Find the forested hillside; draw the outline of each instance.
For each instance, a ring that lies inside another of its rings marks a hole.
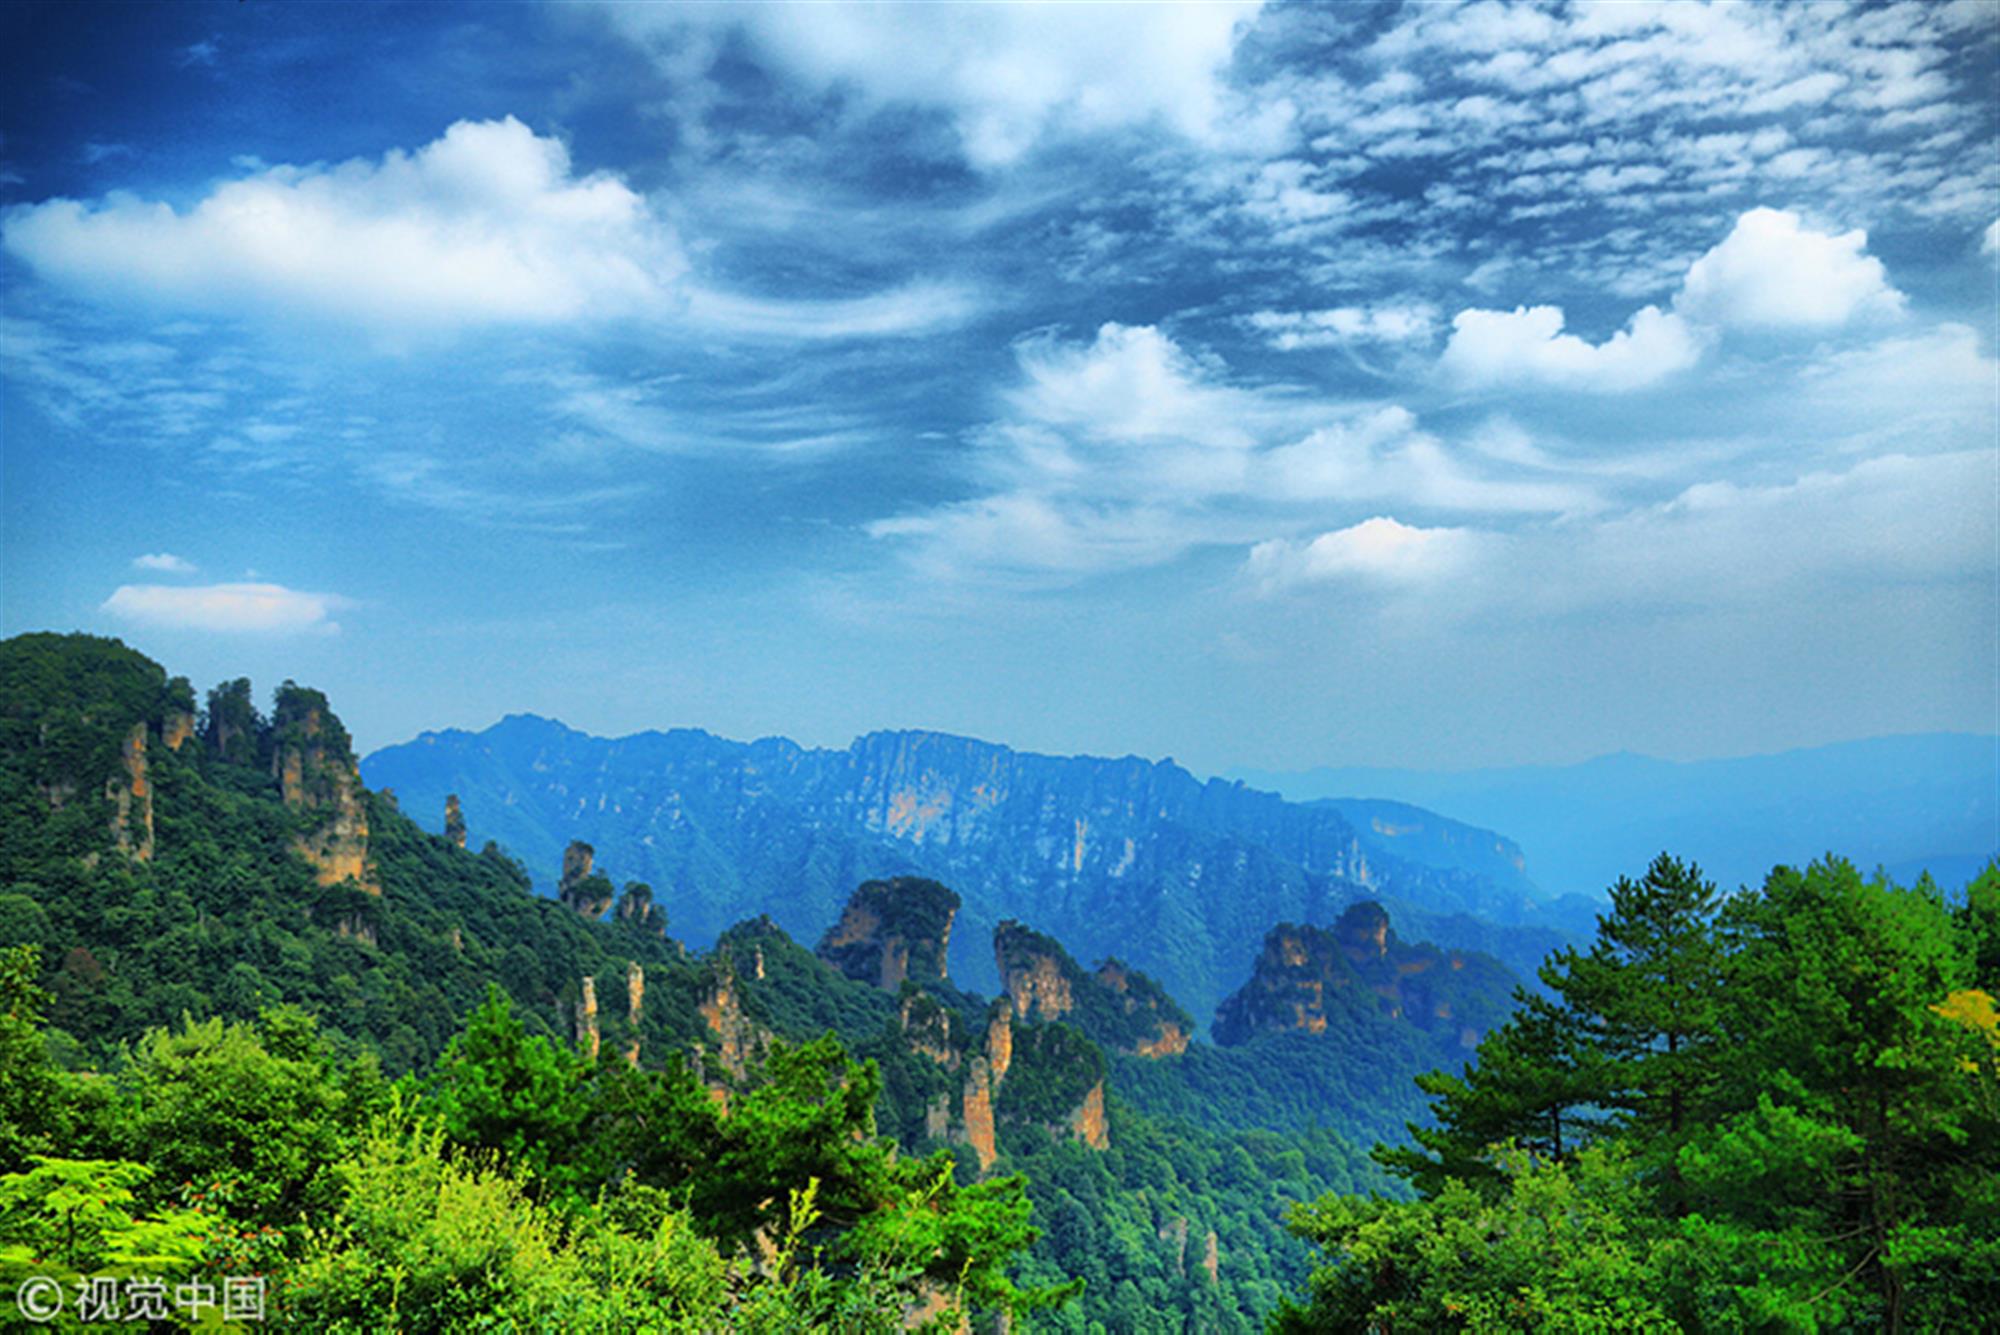
[[[1323,1249],[1307,1298],[1279,1318],[1278,1330],[1989,1331],[2000,1308],[2000,1034],[1993,1001],[2000,984],[2000,866],[1991,867],[1956,901],[1927,881],[1905,889],[1836,860],[1774,871],[1761,887],[1725,896],[1693,866],[1662,855],[1641,880],[1621,880],[1593,946],[1556,957],[1543,972],[1548,991],[1480,1043],[1474,1065],[1425,1078],[1438,1123],[1416,1131],[1417,1146],[1378,1149],[1376,1156],[1419,1189],[1415,1202],[1333,1195],[1293,1212],[1294,1229]]]
[[[995,1003],[960,988],[943,967],[961,900],[944,885],[911,879],[863,884],[815,954],[764,917],[729,928],[707,955],[684,949],[648,887],[580,844],[568,850],[563,897],[539,897],[508,853],[417,829],[392,795],[362,787],[344,729],[324,696],[285,682],[262,713],[248,681],[226,682],[204,695],[114,641],[36,634],[0,645],[0,872],[11,1020],[0,1236],[12,1275],[57,1260],[80,1277],[109,1249],[145,1237],[163,1274],[217,1274],[254,1237],[260,1266],[291,1281],[288,1317],[304,1328],[372,1328],[392,1311],[492,1311],[618,1330],[637,1320],[780,1329],[806,1312],[894,1324],[928,1302],[994,1313],[1041,1294],[1038,1322],[1055,1329],[1250,1329],[1305,1277],[1306,1247],[1284,1229],[1284,1207],[1333,1190],[1394,1189],[1345,1132],[1371,1137],[1410,1110],[1408,1077],[1439,1057],[1414,1025],[1400,1044],[1321,1042],[1294,1070],[1296,1115],[1270,1118],[1269,1072],[1221,1064],[1165,988],[1116,960],[1087,975],[1054,940],[1024,928],[986,941],[998,971],[1013,942],[1045,943],[1077,979],[1082,1009],[1034,1004],[1024,977]],[[55,1246],[37,1202],[53,1190],[91,1191],[118,1205],[84,1241]],[[814,1209],[790,1272],[747,1263]],[[1246,1084],[1224,1118],[1191,1092],[1203,1079]],[[413,1268],[404,1297],[382,1287],[399,1265]],[[341,1221],[334,1235],[308,1229],[308,1213]]]
[[[871,877],[924,874],[956,887],[966,904],[950,967],[967,985],[990,991],[1000,985],[984,943],[1002,920],[1027,920],[1089,960],[1114,955],[1155,976],[1204,1027],[1274,922],[1327,923],[1357,899],[1383,901],[1408,933],[1450,947],[1492,952],[1523,976],[1590,919],[1588,906],[1544,903],[1501,837],[1409,809],[1356,812],[1293,804],[1233,782],[1201,781],[1170,761],[1043,756],[934,732],[874,732],[841,751],[805,749],[779,737],[741,744],[688,728],[603,740],[538,717],[515,715],[480,733],[437,731],[367,757],[369,781],[398,791],[418,820],[435,829],[454,794],[475,838],[494,838],[535,867],[553,869],[567,840],[580,839],[655,887],[684,938],[702,946],[739,918],[765,912],[802,940],[830,927],[853,885]]]

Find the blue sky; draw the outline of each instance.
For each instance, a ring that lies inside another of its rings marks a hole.
[[[2000,5],[1502,5],[1461,6],[12,5],[0,22],[0,432],[4,432],[4,628],[113,632],[203,685],[236,674],[321,685],[365,747],[531,709],[601,733],[678,725],[836,745],[871,727],[933,726],[1044,750],[1172,755],[1195,768],[1554,763],[1619,749],[1697,758],[1902,731],[2000,729]]]

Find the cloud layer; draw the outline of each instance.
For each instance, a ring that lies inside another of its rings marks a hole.
[[[1261,0],[1200,0],[1153,9],[1139,22],[1131,11],[1107,5],[934,5],[926,3],[673,6],[619,2],[605,6],[615,24],[677,67],[691,33],[740,31],[759,57],[818,89],[840,91],[870,106],[909,105],[938,109],[950,116],[968,160],[983,168],[1004,168],[1047,139],[1162,122],[1198,140],[1215,132],[1226,89],[1220,77],[1240,36],[1261,7]]]

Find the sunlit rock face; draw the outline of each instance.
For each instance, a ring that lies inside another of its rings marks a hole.
[[[960,904],[959,895],[934,881],[909,877],[863,883],[851,896],[838,922],[820,942],[816,953],[845,976],[894,991],[907,979],[921,983],[946,981],[946,961],[954,919]]]
[[[1187,1048],[1192,1020],[1154,980],[1115,958],[1102,961],[1094,972],[1086,973],[1055,939],[1010,920],[1000,924],[994,931],[995,958],[1004,993],[1016,1016],[1025,1021],[1043,1022],[1063,1020],[1078,1026],[1095,1042],[1116,1052],[1153,1058],[1176,1055]]]
[[[1218,1008],[1214,1029],[1217,1043],[1241,1044],[1262,1033],[1296,1031],[1316,1034],[1377,1015],[1437,1034],[1469,1052],[1504,1010],[1506,971],[1493,958],[1472,952],[1446,951],[1427,943],[1405,944],[1390,930],[1388,915],[1379,903],[1363,902],[1350,906],[1329,929],[1283,922],[1268,932],[1249,981]]]
[[[359,770],[346,732],[320,692],[287,682],[279,689],[270,731],[271,771],[287,808],[310,817],[294,841],[294,850],[313,866],[318,884],[330,886],[350,879],[372,894],[381,893],[368,874],[369,825]],[[225,753],[236,741],[225,725],[219,740]]]
[[[119,771],[106,783],[106,796],[114,806],[111,826],[113,841],[120,852],[137,862],[151,861],[154,848],[154,828],[153,805],[147,758],[147,724],[135,723],[121,744]]]

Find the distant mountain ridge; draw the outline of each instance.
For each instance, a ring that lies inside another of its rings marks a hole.
[[[1927,869],[1948,887],[1963,884],[2000,850],[2000,735],[1938,733],[1874,738],[1758,756],[1682,763],[1621,752],[1573,765],[1434,772],[1373,768],[1331,768],[1289,773],[1237,768],[1230,776],[1301,802],[1322,802],[1352,812],[1356,793],[1414,803],[1471,823],[1506,830],[1524,851],[1546,891],[1594,893],[1666,849],[1697,863],[1722,885],[1759,884],[1774,864],[1802,865],[1834,848],[1868,871],[1880,865],[1905,882]]]
[[[1382,899],[1405,931],[1448,946],[1492,951],[1522,974],[1580,918],[1574,907],[1545,904],[1504,840],[1425,812],[1418,823],[1511,866],[1503,878],[1401,856],[1410,820],[1357,823],[1336,806],[1304,806],[1222,779],[1201,780],[1169,761],[1044,756],[937,732],[871,732],[843,750],[809,749],[778,737],[742,744],[689,728],[600,739],[537,716],[512,715],[482,732],[434,732],[368,756],[362,770],[372,786],[392,788],[417,821],[442,829],[446,796],[456,793],[475,844],[493,838],[523,860],[540,883],[551,881],[569,839],[587,840],[617,877],[648,881],[678,936],[703,945],[736,920],[764,912],[798,939],[814,939],[834,923],[853,884],[896,875],[929,876],[956,887],[966,901],[949,968],[970,987],[997,991],[993,962],[978,946],[1003,919],[1020,918],[1056,935],[1088,961],[1114,955],[1154,976],[1203,1021],[1232,989],[1273,921],[1328,922],[1357,898]]]

